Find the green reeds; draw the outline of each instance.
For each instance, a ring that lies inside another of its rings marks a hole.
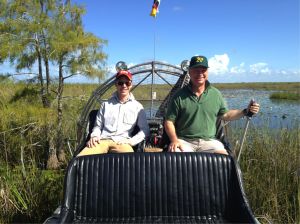
[[[26,171],[27,175],[26,179],[23,178],[21,168],[14,168],[8,176],[2,176],[1,181],[1,185],[0,204],[1,202],[0,217],[1,223],[21,223],[19,222],[28,223],[40,223],[50,216],[56,208],[60,205],[63,194],[63,178],[65,174],[65,170],[53,171],[38,170],[36,167],[32,167]]]
[[[299,121],[295,121],[295,123],[281,129],[270,130],[269,126],[266,122],[261,126],[254,126],[249,129],[246,143],[240,162],[241,169],[242,169],[247,196],[251,207],[254,214],[259,215],[266,215],[272,220],[277,223],[300,223],[300,217],[300,145]],[[242,130],[237,127],[235,130]]]
[[[19,222],[30,222],[41,223],[52,214],[54,210],[58,207],[62,200],[63,178],[64,180],[65,170],[45,170],[47,159],[47,145],[49,141],[47,133],[47,128],[50,124],[54,130],[52,134],[55,140],[56,132],[57,108],[54,100],[52,108],[43,108],[39,102],[40,98],[35,97],[38,90],[38,86],[19,83],[20,84],[8,84],[0,85],[0,148],[2,153],[0,155],[0,223]],[[64,111],[63,124],[64,128],[63,133],[64,138],[76,139],[76,123],[81,112],[86,103],[84,99],[76,97],[63,99]],[[71,157],[68,151],[66,150],[67,161],[70,161]],[[62,168],[66,166],[68,164],[60,164]],[[66,142],[65,149],[67,149]]]
[[[53,98],[53,107],[49,109],[42,108],[39,102],[35,102],[35,92],[27,90],[29,94],[23,91],[24,87],[38,89],[38,86],[21,84],[0,84],[0,147],[1,151],[0,158],[0,217],[1,223],[16,222],[42,222],[53,213],[62,201],[62,188],[65,170],[53,170],[45,171],[45,146],[48,140],[46,132],[49,122],[55,130],[57,112],[54,93]],[[243,174],[245,187],[251,208],[255,215],[266,215],[275,222],[282,223],[300,223],[300,168],[299,121],[283,128],[270,130],[270,125],[266,122],[262,121],[260,126],[251,124],[248,133],[240,163]],[[98,85],[84,84],[67,84],[65,90],[65,96],[72,96],[64,98],[63,105],[64,109],[63,130],[64,139],[76,139],[77,121],[87,100]],[[142,85],[132,92],[138,98],[149,98],[150,85]],[[158,85],[156,90],[158,99],[163,98],[169,91],[167,85]],[[24,160],[25,176],[21,164],[21,145],[24,151]],[[243,130],[243,125],[235,128],[235,137],[240,135]],[[67,160],[70,161],[71,157],[66,149]],[[16,92],[20,94],[11,101]],[[111,97],[112,92],[107,93],[107,98]],[[73,97],[84,95],[88,97]],[[140,95],[143,91],[145,95]],[[23,137],[21,142],[21,132]]]
[[[223,89],[242,89],[261,90],[267,90],[286,91],[300,91],[300,82],[257,82],[253,83],[212,83],[212,85],[218,89],[222,90]]]
[[[270,95],[270,99],[280,99],[295,100],[300,100],[300,92],[275,92]]]

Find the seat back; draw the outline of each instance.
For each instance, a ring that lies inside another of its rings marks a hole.
[[[225,148],[229,155],[233,156],[232,152],[231,145],[230,145],[225,133],[224,123],[226,123],[219,117],[218,116],[216,123],[216,135],[215,135],[217,139],[218,139],[223,143]],[[162,144],[163,151],[168,151],[168,145],[170,144],[170,140],[169,137],[166,132],[164,127],[162,136],[163,146]],[[176,123],[175,124],[176,126]]]
[[[233,222],[246,223],[255,223],[254,218],[248,203],[243,185],[243,181],[240,169],[235,159],[230,156],[218,154],[200,153],[125,153],[123,154],[105,154],[79,157],[72,160],[69,165],[65,179],[63,203],[59,223],[90,223],[94,222],[143,223],[152,223],[156,222],[165,223],[172,223],[176,222],[185,223],[195,222],[200,223],[206,222],[213,223]]]
[[[170,101],[175,93],[184,86],[188,84],[190,79],[188,75],[185,72],[184,74],[180,76],[176,83],[173,87],[169,93],[165,98],[163,102],[161,104],[156,113],[155,117],[157,117],[161,118],[165,117],[165,115],[167,111],[168,106],[170,102]]]
[[[84,137],[81,143],[77,148],[73,156],[74,157],[75,157],[86,147],[86,143],[90,140],[90,138],[92,131],[93,130],[97,115],[98,111],[99,110],[92,110],[89,114],[87,121],[86,129],[85,132]],[[140,130],[139,126],[137,125],[136,124],[132,133],[133,136],[137,134]],[[139,143],[138,145],[133,147],[134,151],[142,150],[140,148],[142,147]]]
[[[89,141],[90,137],[91,134],[94,127],[95,121],[96,121],[96,117],[98,112],[98,110],[92,110],[89,114],[88,119],[87,117],[87,122],[84,136],[82,141],[80,145],[79,145],[74,153],[73,158],[77,156],[86,146],[86,143]]]

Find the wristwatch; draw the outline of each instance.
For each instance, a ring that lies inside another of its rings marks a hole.
[[[247,109],[243,109],[243,113],[246,117],[248,113],[247,114]]]

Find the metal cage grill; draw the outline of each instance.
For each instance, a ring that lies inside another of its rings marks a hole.
[[[148,62],[128,68],[128,71],[132,74],[133,80],[133,86],[131,91],[137,101],[142,103],[149,119],[163,119],[166,109],[173,94],[180,88],[188,83],[189,77],[182,71],[180,67],[175,66],[159,62]],[[88,114],[89,116],[90,111],[99,109],[101,104],[106,100],[112,97],[112,95],[116,90],[114,83],[117,74],[115,74],[94,91],[85,106],[78,122],[77,129],[77,143],[80,144],[84,135]]]

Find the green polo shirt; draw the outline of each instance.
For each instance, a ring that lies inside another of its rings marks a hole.
[[[178,138],[184,139],[186,140],[203,139],[207,140],[212,139],[216,139],[215,135],[216,133],[216,123],[217,117],[226,114],[228,111],[221,94],[218,90],[210,85],[208,81],[206,81],[206,89],[201,96],[199,100],[197,96],[193,91],[192,92],[191,83],[176,92],[173,96],[168,107],[167,113],[165,118],[170,121],[175,121],[176,133]]]

